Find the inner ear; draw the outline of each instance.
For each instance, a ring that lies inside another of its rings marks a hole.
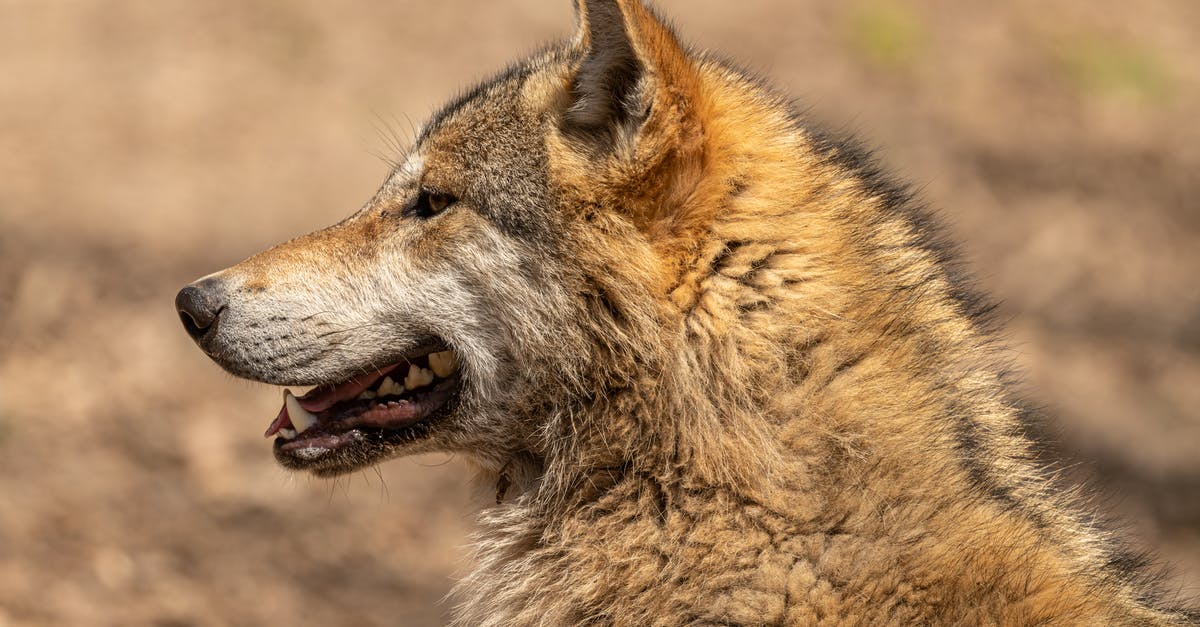
[[[580,41],[586,48],[583,59],[571,84],[571,105],[564,115],[564,129],[569,133],[603,139],[644,115],[644,107],[637,102],[638,84],[646,69],[637,54],[620,7],[615,0],[580,0],[578,7],[582,31]]]

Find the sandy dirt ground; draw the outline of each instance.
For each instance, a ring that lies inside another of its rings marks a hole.
[[[402,141],[438,103],[536,45],[572,32],[569,0],[344,0],[6,0],[0,3],[0,625],[436,625],[445,622],[453,574],[468,566],[473,504],[462,462],[447,456],[404,460],[334,482],[286,474],[275,466],[261,432],[278,409],[280,390],[233,380],[207,361],[184,334],[171,304],[178,287],[266,246],[343,218],[368,198],[385,175],[393,134]],[[818,119],[865,136],[884,160],[942,210],[984,287],[1001,301],[1015,360],[1027,373],[1029,397],[1046,409],[1046,456],[1102,510],[1121,517],[1134,543],[1159,553],[1173,588],[1186,598],[1200,597],[1200,123],[1200,4],[1192,0],[931,0],[897,1],[661,0],[689,40],[739,60],[802,99]]]

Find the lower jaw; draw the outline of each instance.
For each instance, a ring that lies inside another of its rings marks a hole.
[[[276,439],[274,446],[275,451],[285,453],[314,449],[332,451],[339,450],[351,445],[363,443],[398,444],[423,439],[429,432],[429,418],[407,427],[392,429],[375,428],[371,427],[355,428],[336,433],[328,433],[320,432],[305,436],[303,439],[287,440],[282,438]]]
[[[425,425],[420,425],[403,431],[353,430],[335,435],[321,435],[305,442],[276,442],[273,452],[277,462],[284,467],[292,470],[311,472],[319,476],[334,476],[354,471],[385,460],[406,446],[425,440],[429,432]]]
[[[365,435],[361,430],[353,429],[352,430],[336,434],[328,434],[322,433],[309,436],[302,440],[292,440],[276,439],[274,447],[277,452],[291,452],[309,449],[326,450],[336,450],[356,442],[365,440]]]

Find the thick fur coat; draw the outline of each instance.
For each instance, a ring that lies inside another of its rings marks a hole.
[[[437,450],[460,451],[472,459],[497,502],[482,512],[475,568],[456,589],[458,623],[465,625],[1170,625],[1195,619],[1159,605],[1147,577],[1052,484],[1035,461],[983,301],[973,294],[929,217],[859,149],[815,130],[781,97],[723,62],[682,48],[671,29],[639,0],[579,1],[580,29],[572,41],[547,49],[461,97],[433,118],[387,183],[361,212],[330,229],[289,242],[207,279],[187,311],[200,345],[231,372],[270,383],[328,385],[398,358],[426,333],[455,350],[462,365],[462,385],[453,407],[397,437],[369,432],[341,448],[276,451],[285,465],[331,475],[398,455]],[[208,304],[213,320],[194,311]]]

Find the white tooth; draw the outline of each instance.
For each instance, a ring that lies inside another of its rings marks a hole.
[[[437,376],[442,377],[447,376],[444,374],[446,365],[443,361],[444,353],[432,353],[428,355],[428,361],[430,368]]]
[[[431,371],[415,365],[411,365],[405,380],[405,387],[410,390],[414,390],[427,385],[433,382],[434,376]]]
[[[433,353],[428,356],[430,367],[437,376],[442,378],[447,377],[452,374],[457,370],[457,362],[455,353],[452,351],[443,351],[445,352]]]
[[[289,390],[285,392],[285,401],[289,417],[297,433],[304,433],[310,428],[318,422],[316,416],[304,409],[294,395]]]
[[[374,392],[368,390],[361,393],[358,398],[360,400],[372,400],[376,398],[377,394]]]
[[[295,430],[284,428],[286,429],[282,429],[277,433],[286,440],[292,440],[296,438],[298,434]]]
[[[385,378],[378,388],[377,396],[382,397],[392,395],[398,395],[403,393],[404,389],[390,377],[385,377]]]

